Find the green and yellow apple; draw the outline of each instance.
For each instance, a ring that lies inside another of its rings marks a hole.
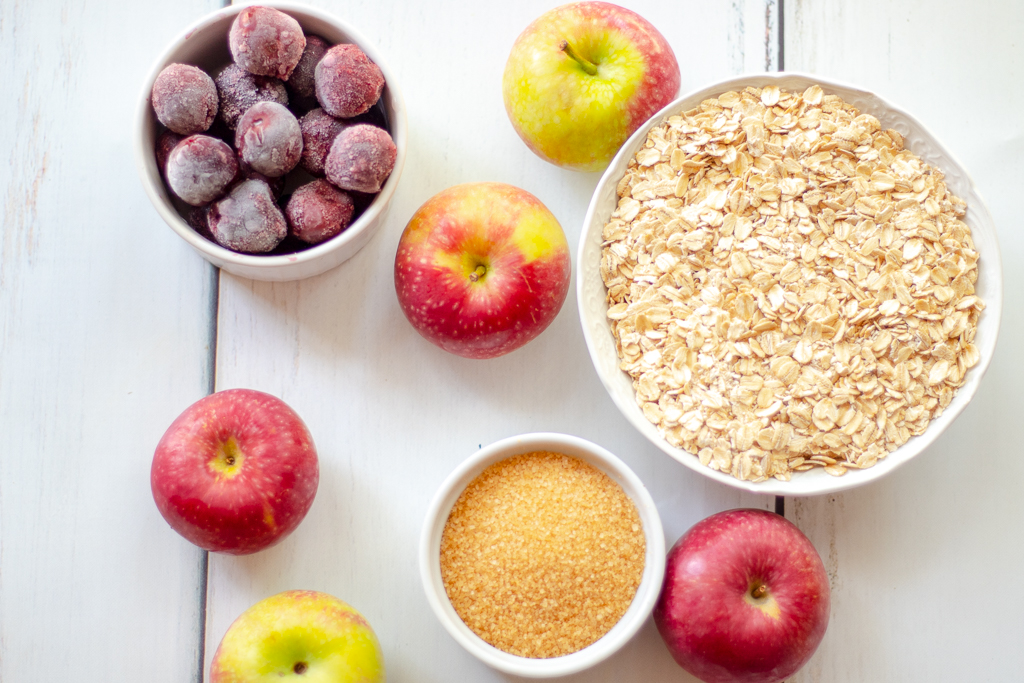
[[[674,53],[663,36],[650,23],[630,10],[605,2],[579,2],[558,7],[540,16],[517,38],[507,62],[502,82],[505,107],[516,132],[536,154],[557,165],[583,171],[603,170],[621,146],[638,127],[677,96],[680,84],[680,72]]]
[[[294,590],[281,593],[255,604],[238,617],[225,634],[213,657],[210,674],[210,683],[384,683],[385,676],[382,652],[375,634],[363,616],[348,604],[326,593]]]
[[[556,318],[568,291],[571,267],[567,240],[556,218],[535,196],[519,188],[499,183],[469,183],[448,188],[427,201],[412,217],[401,237],[395,263],[395,287],[401,308],[415,329],[424,337],[446,351],[468,358],[493,358],[515,350],[539,335]]]

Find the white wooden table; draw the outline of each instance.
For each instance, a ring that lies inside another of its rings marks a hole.
[[[450,356],[422,340],[401,315],[392,284],[393,258],[404,223],[427,197],[455,183],[482,180],[510,182],[536,194],[559,217],[574,251],[596,175],[566,172],[538,160],[516,137],[503,112],[499,75],[517,33],[555,2],[446,0],[431,3],[312,1],[352,22],[387,55],[408,105],[411,142],[407,165],[387,222],[366,248],[338,269],[307,281],[279,284],[252,282],[215,271],[164,226],[144,195],[133,164],[129,132],[140,83],[163,46],[186,25],[220,5],[214,0],[0,2],[0,201],[4,231],[0,243],[0,681],[202,681],[213,651],[230,622],[253,602],[290,587],[329,591],[358,607],[373,624],[383,645],[390,681],[508,681],[471,658],[438,625],[423,596],[416,564],[417,541],[427,503],[447,473],[482,444],[528,431],[560,431],[588,438],[618,454],[641,476],[658,502],[669,544],[708,513],[735,506],[775,507],[775,499],[737,493],[690,472],[647,443],[620,416],[601,386],[588,358],[572,292],[557,320],[540,338],[509,356],[483,363]],[[660,28],[676,51],[683,70],[683,92],[740,72],[785,69],[814,72],[869,88],[916,114],[971,171],[998,224],[1007,294],[999,347],[981,391],[950,431],[915,461],[878,483],[840,495],[785,501],[786,514],[812,538],[829,569],[833,590],[832,622],[818,653],[794,681],[1010,681],[1024,671],[1024,518],[1020,340],[1024,335],[1024,233],[1018,228],[1024,167],[1024,4],[1013,0],[894,2],[886,0],[639,0],[627,4]],[[322,473],[319,494],[306,520],[286,542],[253,557],[206,556],[169,530],[152,503],[148,476],[153,449],[166,426],[188,404],[213,390],[245,386],[279,395],[304,417],[319,446]],[[573,681],[692,681],[674,664],[650,623],[621,653]]]

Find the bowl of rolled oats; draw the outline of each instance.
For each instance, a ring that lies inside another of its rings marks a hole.
[[[1002,301],[1002,278],[995,224],[966,171],[917,119],[873,93],[815,76],[795,73],[768,73],[733,78],[685,95],[658,113],[627,141],[598,184],[585,221],[578,252],[577,289],[583,331],[598,375],[625,418],[653,443],[686,466],[723,483],[751,491],[780,495],[815,495],[847,489],[879,478],[927,449],[973,398],[995,349]]]

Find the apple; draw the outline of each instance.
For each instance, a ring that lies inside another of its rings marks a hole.
[[[432,197],[415,212],[401,237],[395,263],[395,286],[401,308],[415,329],[424,337],[446,351],[468,358],[492,358],[514,351],[540,334],[556,318],[568,291],[571,265],[567,240],[556,218],[536,197],[522,189],[499,183],[471,183],[451,187]]]
[[[504,71],[502,88],[506,110],[517,133],[536,154],[556,165],[582,171],[601,171],[634,131],[677,96],[680,85],[680,70],[674,54],[664,37],[648,22],[630,10],[605,2],[578,2],[557,7],[535,19],[515,41]]]
[[[293,531],[308,512],[318,487],[319,474],[317,454],[310,433],[298,415],[279,398],[250,389],[232,389],[211,394],[190,406],[170,425],[157,446],[151,467],[151,486],[156,505],[170,526],[192,543],[207,550],[239,555],[252,553],[273,545]]]
[[[293,590],[284,592],[262,600],[248,609],[233,622],[221,641],[211,661],[210,683],[306,682],[355,683],[383,683],[385,679],[383,657],[377,637],[363,616],[342,600],[322,592]]]
[[[756,509],[736,509],[715,514],[697,523],[678,540],[668,554],[665,581],[654,611],[655,624],[677,664],[706,683],[776,683],[792,675],[809,660],[823,638],[829,618],[830,590],[825,568],[813,545],[796,526],[778,514]]]

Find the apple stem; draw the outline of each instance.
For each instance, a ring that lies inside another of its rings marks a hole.
[[[597,68],[593,63],[579,55],[566,40],[562,40],[560,44],[560,48],[568,56],[577,62],[588,75],[597,75]]]
[[[472,282],[476,282],[480,280],[486,273],[487,269],[484,265],[479,265],[469,277]]]
[[[759,582],[751,591],[751,596],[755,599],[761,599],[765,597],[768,592],[767,588],[765,584]]]

